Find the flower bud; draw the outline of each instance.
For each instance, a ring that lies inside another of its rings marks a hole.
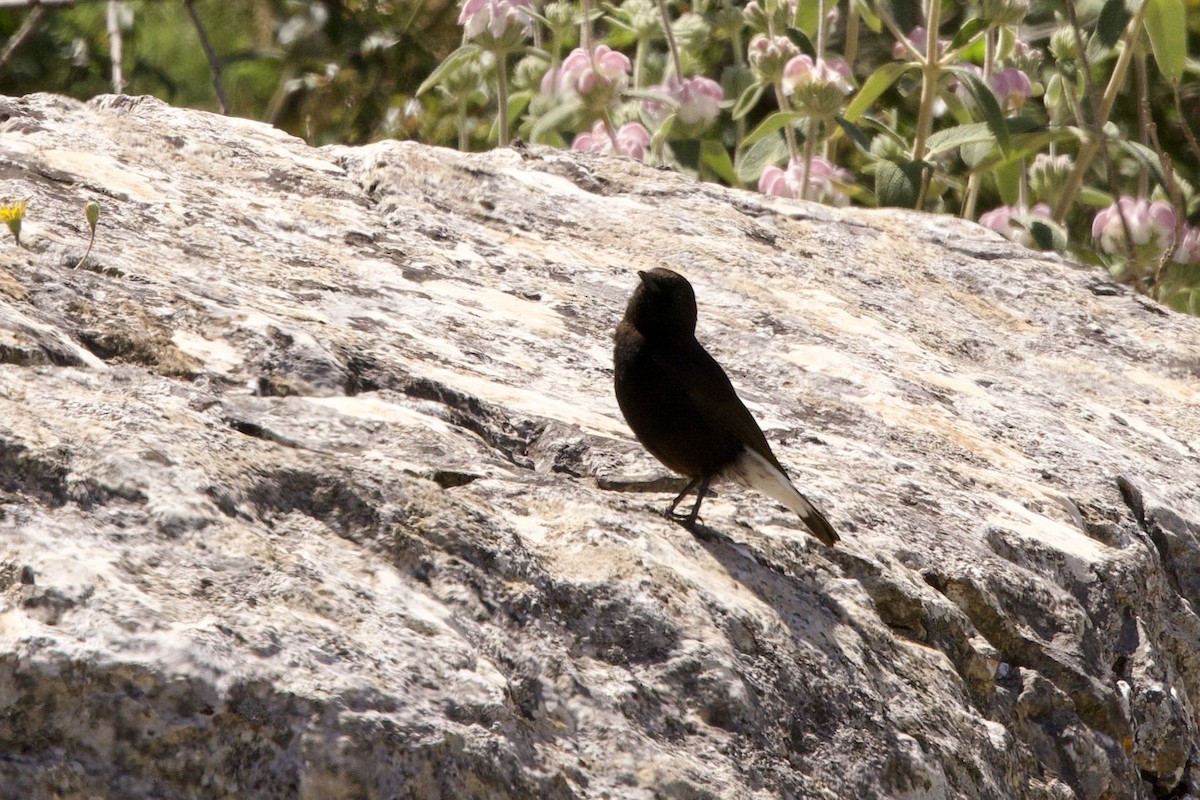
[[[1055,204],[1061,196],[1063,188],[1073,169],[1073,160],[1069,155],[1063,154],[1055,156],[1045,153],[1038,153],[1028,169],[1030,188],[1036,197],[1045,202]]]
[[[1028,13],[1030,8],[1030,0],[983,0],[980,10],[981,17],[992,26],[1015,25],[1021,22]]]
[[[1074,30],[1069,27],[1061,27],[1052,34],[1049,47],[1051,53],[1058,62],[1079,60],[1078,44]]]
[[[804,184],[803,173],[803,161],[789,161],[786,170],[773,165],[766,168],[760,178],[758,186],[760,193],[789,198],[800,198],[805,194],[807,199],[843,207],[849,204],[849,197],[837,184],[851,182],[854,178],[849,171],[835,166],[820,156],[814,156],[809,166],[808,183],[809,189],[806,194],[801,191]]]
[[[802,54],[789,60],[784,69],[782,80],[784,94],[790,97],[795,107],[815,117],[830,118],[841,110],[844,97],[851,91],[848,65],[842,59],[818,60],[814,62],[808,55]]]
[[[789,38],[782,36],[769,37],[761,34],[753,37],[748,47],[748,59],[755,75],[763,83],[772,84],[782,76],[785,65],[800,53],[799,49]]]
[[[482,46],[491,49],[512,49],[522,44],[532,33],[532,17],[526,12],[530,5],[529,0],[465,0],[457,23],[464,27],[465,39],[478,39]]]

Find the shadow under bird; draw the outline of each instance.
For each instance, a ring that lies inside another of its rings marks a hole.
[[[794,487],[750,412],[739,398],[724,370],[696,339],[697,306],[693,288],[685,278],[671,270],[661,268],[637,273],[640,279],[615,334],[614,361],[616,399],[631,429],[648,451],[670,469],[692,479],[666,510],[666,516],[692,529],[711,482],[725,477],[757,490],[795,511],[813,535],[830,547],[840,539],[830,524],[816,507]],[[674,513],[679,503],[694,488],[698,496],[687,516]]]

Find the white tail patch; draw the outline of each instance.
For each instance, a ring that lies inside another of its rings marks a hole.
[[[744,448],[741,456],[734,461],[724,472],[724,476],[733,479],[745,487],[754,489],[781,503],[799,515],[807,524],[819,515],[807,499],[796,490],[787,477],[756,452],[748,448]]]

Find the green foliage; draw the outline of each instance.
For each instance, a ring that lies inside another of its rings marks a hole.
[[[835,201],[923,208],[974,216],[1002,204],[1003,233],[1039,249],[1069,250],[1088,263],[1104,262],[1112,272],[1181,311],[1200,310],[1200,274],[1192,263],[1158,266],[1154,247],[1142,247],[1144,263],[1125,264],[1110,232],[1102,243],[1091,236],[1093,216],[1120,198],[1174,203],[1176,218],[1199,212],[1200,155],[1194,46],[1200,35],[1194,0],[1099,0],[1079,6],[1078,32],[1058,0],[944,0],[826,0],[839,21],[822,20],[817,0],[746,3],[723,0],[667,6],[677,48],[669,51],[657,0],[593,1],[584,37],[582,5],[572,0],[539,3],[493,39],[490,27],[477,25],[466,35],[456,23],[462,0],[395,3],[303,0],[196,1],[195,7],[215,48],[233,113],[269,121],[316,144],[398,137],[469,149],[493,146],[505,130],[532,141],[568,147],[581,133],[591,149],[622,152],[724,184],[753,186],[770,167],[767,189]],[[122,20],[126,92],[154,94],[174,104],[218,110],[208,60],[181,2],[126,0]],[[84,2],[72,7],[47,9],[42,23],[0,71],[0,92],[56,91],[84,98],[112,90],[104,3]],[[600,79],[613,84],[585,98],[573,90],[589,82],[580,72],[542,92],[543,75],[561,67],[583,40],[622,52],[632,67]],[[29,11],[0,10],[0,38],[12,37]],[[680,83],[697,76],[719,78],[723,101]],[[930,64],[916,27],[936,26],[939,56]],[[1167,234],[1160,209],[1148,235],[1153,242]],[[831,67],[838,56],[850,58],[852,75],[840,76]],[[523,0],[498,0],[500,8],[519,14]],[[1189,246],[1177,258],[1200,260]],[[897,44],[912,35],[916,51]]]

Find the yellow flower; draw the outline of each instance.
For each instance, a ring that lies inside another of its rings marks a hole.
[[[0,221],[7,223],[14,221],[20,221],[24,217],[27,205],[27,201],[21,200],[8,205],[0,206]]]
[[[0,220],[7,224],[19,246],[19,240],[21,225],[23,219],[26,211],[27,203],[25,200],[20,200],[10,204],[0,206]]]

